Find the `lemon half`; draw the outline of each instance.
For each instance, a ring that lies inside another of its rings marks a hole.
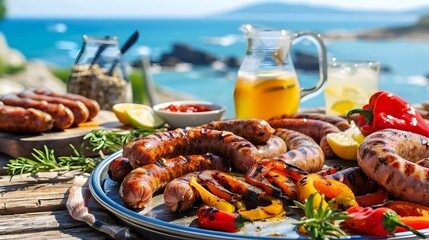
[[[132,126],[136,128],[157,128],[161,126],[165,123],[163,119],[158,116],[153,110],[152,108],[148,107],[149,108],[136,109],[126,110],[125,112]]]
[[[353,161],[357,160],[357,152],[360,145],[363,141],[364,137],[362,133],[352,120],[350,128],[342,132],[334,133],[327,134],[327,141],[334,153],[339,157],[343,159]]]

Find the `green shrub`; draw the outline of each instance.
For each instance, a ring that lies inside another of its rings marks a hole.
[[[55,68],[57,69],[52,69],[52,71],[51,71],[53,75],[60,79],[65,83],[67,83],[70,75],[71,73],[71,68],[60,68],[62,69]]]
[[[5,64],[2,62],[0,62],[0,75],[6,75],[15,74],[24,70],[25,70],[26,66],[25,64],[15,65],[9,65]]]

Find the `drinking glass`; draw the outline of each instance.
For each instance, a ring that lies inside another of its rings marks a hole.
[[[334,58],[328,62],[328,76],[324,91],[325,101],[325,110],[327,115],[344,116],[352,109],[361,108],[368,103],[370,97],[379,90],[379,83],[380,63],[376,61],[364,60],[341,60]]]

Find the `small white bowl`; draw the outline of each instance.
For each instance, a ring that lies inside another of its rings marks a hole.
[[[206,101],[188,100],[184,101],[172,101],[158,104],[152,107],[157,115],[163,119],[171,128],[181,128],[192,127],[220,120],[226,111],[226,107],[221,105]],[[214,109],[210,111],[192,112],[174,112],[163,109],[171,105],[201,105],[212,109]]]

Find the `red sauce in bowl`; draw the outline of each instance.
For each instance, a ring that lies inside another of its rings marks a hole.
[[[178,105],[172,104],[168,106],[160,109],[163,110],[173,112],[200,112],[213,111],[214,109],[212,108],[197,104],[188,104]]]

